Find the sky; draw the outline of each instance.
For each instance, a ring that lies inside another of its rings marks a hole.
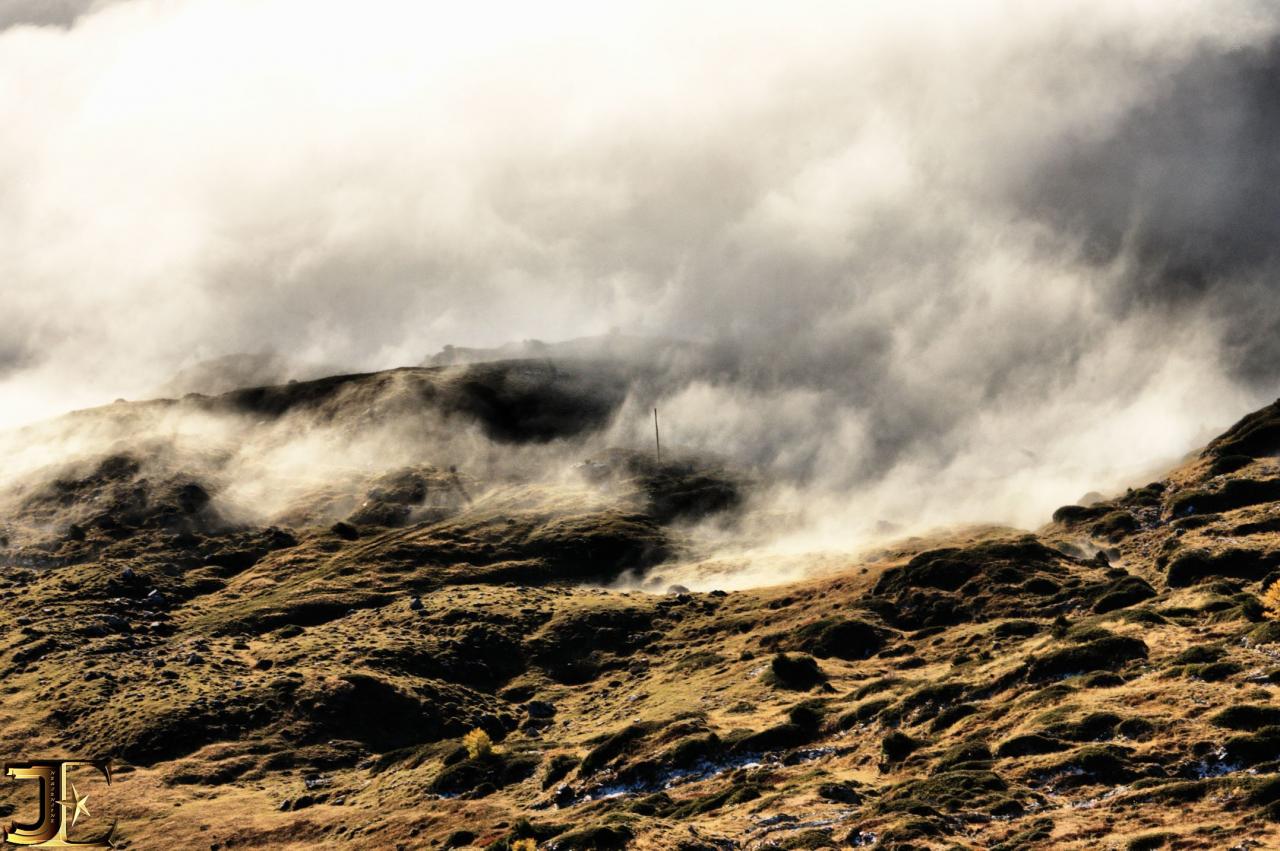
[[[717,377],[673,382],[661,404],[678,441],[756,464],[824,510],[835,535],[852,516],[1003,517],[1023,523],[1089,490],[1137,483],[1278,393],[1280,303],[1275,280],[1280,208],[1280,5],[1253,0],[712,3],[444,3],[269,0],[0,1],[0,426],[20,425],[88,405],[153,396],[183,369],[234,353],[272,353],[298,368],[375,369],[418,363],[445,345],[491,346],[522,339],[561,340],[616,330],[711,344],[726,360]],[[640,441],[647,421],[628,408],[610,436]]]

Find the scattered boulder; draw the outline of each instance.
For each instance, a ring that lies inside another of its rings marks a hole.
[[[525,711],[530,718],[539,719],[549,719],[555,716],[556,712],[556,707],[550,702],[534,700],[526,703],[524,707]]]

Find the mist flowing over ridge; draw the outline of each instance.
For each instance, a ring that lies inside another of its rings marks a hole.
[[[530,8],[481,3],[464,12],[440,4],[132,1],[94,4],[0,4],[0,297],[0,422],[14,426],[81,406],[152,395],[177,373],[214,358],[269,349],[296,363],[363,371],[418,363],[447,344],[486,347],[529,338],[556,341],[608,333],[690,341],[703,351],[702,369],[670,369],[658,398],[629,397],[607,429],[610,442],[637,446],[648,439],[647,405],[656,401],[676,443],[768,470],[780,501],[806,507],[803,542],[839,540],[857,522],[1042,521],[1050,508],[1099,486],[1120,486],[1187,451],[1277,391],[1276,246],[1280,241],[1280,14],[1270,2],[1221,2],[859,5],[818,3],[784,11],[763,4],[651,5],[623,12],[570,3]]]

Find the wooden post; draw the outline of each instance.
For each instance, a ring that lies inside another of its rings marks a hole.
[[[658,412],[656,406],[653,410],[654,418],[655,438],[656,454],[657,462],[661,464],[661,450],[659,430],[658,419]]]

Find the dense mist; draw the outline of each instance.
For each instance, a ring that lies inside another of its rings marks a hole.
[[[42,4],[10,1],[0,7],[0,424],[13,427],[89,405],[289,378],[418,364],[447,345],[475,347],[609,335],[666,341],[626,353],[661,369],[624,403],[596,444],[648,445],[656,403],[673,448],[724,455],[770,483],[767,512],[792,517],[778,547],[849,547],[880,531],[984,519],[1034,525],[1085,492],[1138,484],[1277,391],[1280,296],[1275,283],[1280,210],[1280,8],[1267,1],[716,4],[456,4],[177,0]],[[306,445],[270,438],[280,478],[352,446],[309,431]],[[433,452],[418,431],[393,457],[406,462]],[[390,426],[362,445],[384,453],[398,432]],[[538,452],[539,463],[568,463],[573,452]],[[250,479],[265,494],[261,456]]]

